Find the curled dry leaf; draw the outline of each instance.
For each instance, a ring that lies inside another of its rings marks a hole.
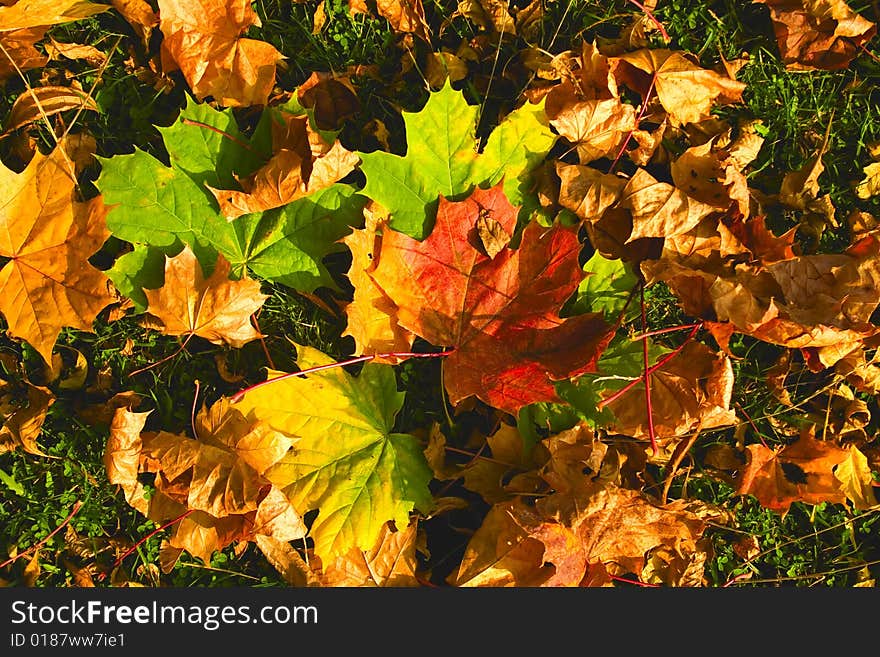
[[[190,248],[186,246],[177,256],[165,258],[165,281],[163,286],[156,290],[145,290],[149,314],[161,323],[162,332],[169,335],[196,335],[215,343],[239,347],[262,336],[252,325],[250,319],[268,297],[260,292],[260,283],[252,279],[229,280],[230,265],[222,255],[218,255],[214,270],[209,278],[205,278],[201,266]]]
[[[27,453],[44,457],[49,456],[41,450],[36,441],[40,434],[49,408],[55,402],[55,397],[48,388],[25,382],[26,387],[27,405],[21,406],[20,400],[20,391],[6,391],[11,385],[3,381],[0,387],[0,417],[2,421],[0,428],[0,454],[21,448]]]
[[[224,399],[196,415],[197,439],[166,432],[142,432],[148,413],[134,413],[124,408],[117,409],[111,427],[105,454],[108,479],[122,487],[130,504],[156,522],[163,523],[186,514],[175,526],[168,544],[209,562],[212,553],[236,540],[251,540],[260,533],[285,541],[301,538],[306,534],[306,527],[288,499],[264,477],[264,472],[287,452],[292,443],[291,439],[261,422],[247,419]],[[148,500],[144,496],[144,488],[137,477],[144,473],[155,473],[155,492]]]
[[[705,547],[698,543],[707,523],[688,510],[681,500],[662,506],[652,503],[641,492],[609,486],[582,487],[574,494],[556,494],[540,499],[533,508],[518,500],[494,505],[469,543],[458,571],[448,579],[455,586],[569,586],[608,585],[608,575],[641,574],[652,551],[667,547],[665,573],[687,573],[689,565]],[[669,581],[674,585],[681,585],[682,581]],[[607,577],[597,577],[602,570]]]
[[[8,133],[18,129],[28,124],[67,110],[87,109],[99,113],[100,109],[92,97],[86,93],[70,87],[51,86],[28,89],[19,96],[14,103],[4,127],[4,133]]]
[[[847,68],[860,49],[871,40],[876,33],[876,25],[856,13],[842,0],[753,0],[768,6],[783,63],[791,70],[835,70]]]
[[[819,369],[832,365],[859,346],[863,340],[877,333],[877,328],[869,321],[880,300],[880,243],[872,236],[867,236],[841,254],[801,256],[771,263],[765,266],[741,264],[722,269],[720,274],[689,267],[669,260],[646,261],[641,267],[649,281],[662,280],[677,294],[684,310],[692,315],[714,320],[710,328],[724,346],[732,332],[744,333],[765,341],[793,348],[810,349]]]

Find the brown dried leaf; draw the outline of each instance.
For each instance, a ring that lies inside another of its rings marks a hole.
[[[753,0],[768,6],[781,56],[787,68],[793,70],[835,70],[847,68],[859,49],[870,41],[876,33],[876,25],[858,15],[842,0]]]
[[[593,167],[567,164],[557,160],[556,170],[561,182],[558,199],[559,204],[587,222],[593,223],[602,217],[607,209],[617,203],[626,184],[626,180],[612,174],[605,174]]]
[[[49,408],[55,402],[55,397],[49,389],[26,382],[28,404],[20,408],[16,398],[11,395],[4,395],[0,400],[0,410],[3,422],[0,428],[0,454],[14,450],[20,447],[27,453],[39,456],[50,457],[39,448],[36,441],[39,436]]]
[[[323,580],[326,586],[341,587],[414,587],[422,585],[417,576],[418,561],[416,556],[418,523],[413,521],[407,528],[397,531],[389,523],[385,525],[374,546],[366,551],[353,548],[346,554],[338,557],[323,568]]]
[[[798,441],[777,451],[772,450],[763,445],[757,444],[747,445],[748,462],[737,478],[737,494],[753,494],[764,507],[786,514],[792,502],[798,501],[813,504],[822,502],[843,503],[846,498],[840,487],[840,483],[834,476],[834,468],[849,458],[849,452],[830,442],[815,439],[812,428],[802,432]]]
[[[643,168],[639,168],[622,190],[618,206],[631,211],[633,227],[627,242],[646,237],[669,237],[684,234],[693,228],[706,216],[716,211],[715,208],[690,197],[686,193],[672,185],[658,181]]]
[[[705,430],[737,423],[736,413],[730,408],[734,380],[732,366],[728,355],[716,353],[701,343],[689,341],[679,354],[650,376],[654,430],[660,444],[700,429]],[[608,406],[616,418],[611,427],[614,432],[642,439],[648,439],[648,423],[644,384],[640,383]]]
[[[645,100],[652,75],[654,79],[654,89],[661,104],[668,114],[672,125],[677,126],[697,122],[709,116],[712,105],[739,103],[746,84],[693,64],[683,53],[662,49],[642,49],[635,52],[627,53],[613,60],[623,64],[618,79],[640,93]]]

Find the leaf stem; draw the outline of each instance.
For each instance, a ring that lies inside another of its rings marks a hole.
[[[645,387],[645,401],[649,436],[653,455],[656,456],[659,452],[656,440],[656,435],[653,417],[653,408],[651,395],[651,391],[649,355],[649,342],[648,337],[643,337],[642,341],[642,345],[644,372],[643,378]],[[640,287],[640,301],[641,323],[643,333],[647,331],[646,304],[645,305],[644,290],[645,286],[644,281]]]
[[[286,374],[254,384],[235,394],[229,399],[234,403],[241,401],[245,394],[261,387],[287,379],[339,367],[371,361],[377,358],[434,358],[447,356],[454,352],[454,348],[444,351],[427,353],[405,352],[393,352],[360,356],[343,361],[325,364]]]
[[[142,538],[130,548],[114,562],[111,571],[119,566],[122,562],[126,558],[139,548],[145,542],[158,533],[168,528],[181,521],[197,509],[187,509],[184,513],[157,528]],[[102,575],[107,576],[102,573]]]
[[[250,145],[231,134],[212,126],[202,122],[196,121],[186,118],[182,118],[181,121],[183,124],[206,129],[227,138],[248,151],[255,152],[255,149]]]
[[[646,112],[647,106],[654,89],[657,78],[656,70],[653,75],[648,89],[643,100],[640,110],[635,122],[635,128],[629,131],[614,160],[609,168],[608,174],[613,172],[618,162],[625,151],[627,146],[631,139],[634,131],[638,127]]]
[[[77,501],[64,521],[59,525],[43,539],[26,550],[8,559],[0,564],[0,570],[18,559],[43,546],[56,534],[71,521],[74,515],[80,510],[83,505],[82,501]]]
[[[644,12],[647,18],[653,22],[660,32],[664,40],[668,43],[670,40],[669,36],[661,22],[654,16],[651,10],[641,3],[636,0],[628,0],[629,2],[637,7]]]
[[[702,324],[701,322],[693,327],[691,331],[683,343],[674,350],[660,359],[657,363],[646,370],[647,375],[655,372],[677,355],[696,334]],[[644,380],[644,375],[634,380],[619,390],[611,396],[601,401],[597,404],[597,408],[600,410],[618,399],[640,382]]]

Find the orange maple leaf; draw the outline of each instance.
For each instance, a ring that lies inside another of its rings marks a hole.
[[[274,84],[277,62],[284,57],[270,43],[240,37],[251,26],[261,26],[261,21],[248,0],[159,0],[160,28],[164,37],[162,44],[163,68],[167,73],[171,69],[169,59],[179,67],[197,99],[201,100],[209,96],[221,105],[229,107],[259,105],[265,105]]]
[[[72,165],[58,146],[47,157],[37,152],[25,170],[19,174],[0,166],[0,188],[5,190],[4,200],[0,200],[0,256],[10,259],[0,271],[0,310],[6,318],[11,335],[24,339],[35,348],[51,367],[52,349],[62,328],[69,327],[89,331],[97,314],[114,299],[108,277],[88,262],[88,258],[100,248],[109,235],[105,222],[106,210],[100,196],[84,203],[76,200],[76,181],[71,173]]]
[[[148,300],[148,313],[162,323],[162,331],[169,335],[197,335],[217,344],[227,344],[234,347],[240,347],[250,341],[261,337],[250,321],[250,316],[260,308],[268,296],[260,293],[260,283],[250,278],[234,281],[229,279],[230,263],[220,254],[214,270],[209,278],[205,279],[201,266],[190,248],[186,247],[174,258],[166,257],[164,286],[156,290],[144,290]]]
[[[815,505],[821,502],[842,503],[847,500],[840,483],[834,475],[834,467],[843,462],[849,457],[849,452],[830,441],[818,440],[813,437],[814,426],[802,432],[798,441],[777,451],[763,445],[755,444],[746,446],[749,456],[748,463],[738,477],[737,494],[753,494],[764,507],[786,514],[792,502],[800,501]]]
[[[450,202],[441,196],[436,223],[430,236],[421,242],[393,230],[384,232],[376,266],[369,275],[398,307],[399,324],[436,345],[452,346],[456,349],[444,362],[444,382],[453,405],[473,394],[492,406],[513,413],[531,402],[558,400],[553,381],[595,370],[596,362],[613,334],[599,312],[562,319],[557,312],[581,281],[584,273],[578,263],[580,244],[574,230],[557,225],[548,229],[534,222],[525,228],[518,250],[506,247],[490,257],[478,231],[479,217],[489,218],[509,235],[513,233],[518,211],[505,199],[501,183],[489,190],[476,189],[470,197],[460,202]]]

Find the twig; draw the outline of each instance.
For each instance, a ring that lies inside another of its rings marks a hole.
[[[303,370],[286,374],[254,384],[230,397],[233,404],[241,401],[245,394],[261,387],[287,379],[339,367],[371,361],[377,358],[432,358],[448,356],[455,350],[451,349],[447,351],[427,353],[403,352],[394,352],[361,356],[346,360],[313,367]]]
[[[145,542],[158,533],[179,522],[196,510],[194,509],[187,509],[184,513],[157,528],[142,538],[115,561],[111,571],[119,566],[122,562],[126,558],[139,548]],[[98,579],[103,579],[107,576],[103,572]]]
[[[702,430],[702,422],[689,438],[680,442],[675,449],[669,463],[669,471],[665,478],[661,498],[661,504],[665,505],[667,501],[668,495],[671,485],[680,465],[684,458],[696,442]]]
[[[176,351],[158,361],[129,373],[128,377],[134,376],[149,370],[167,361],[172,359],[184,351],[185,348],[189,341],[195,333],[191,331],[186,338]]]
[[[625,151],[627,146],[631,139],[634,131],[639,125],[645,114],[649,100],[654,89],[657,77],[656,71],[652,78],[648,89],[643,100],[640,110],[635,122],[635,128],[629,131],[614,160],[609,168],[608,174],[613,172],[618,162]]]
[[[64,521],[59,525],[43,539],[26,550],[10,558],[1,564],[0,565],[0,570],[20,558],[35,550],[37,550],[45,544],[56,534],[69,523],[75,514],[80,510],[83,505],[82,501],[77,501],[74,505],[71,511]]]
[[[631,3],[643,11],[648,19],[651,20],[661,33],[661,35],[666,42],[670,42],[670,38],[664,27],[648,8],[636,0],[627,0]]]
[[[661,368],[673,358],[679,354],[686,345],[696,334],[703,324],[701,323],[694,326],[684,342],[671,352],[660,359],[657,363],[646,370],[646,374],[652,374],[656,371]],[[600,401],[597,405],[598,410],[602,410],[604,407],[620,398],[624,394],[644,380],[644,373],[643,376],[635,379],[631,382],[608,398]]]
[[[653,455],[656,457],[659,452],[656,440],[656,435],[653,417],[653,408],[651,395],[651,391],[649,357],[649,342],[647,337],[643,337],[642,344],[644,373],[643,377],[645,388],[645,399],[649,437]],[[647,327],[646,308],[644,296],[644,281],[640,287],[640,301],[641,323],[643,332],[647,331]]]

